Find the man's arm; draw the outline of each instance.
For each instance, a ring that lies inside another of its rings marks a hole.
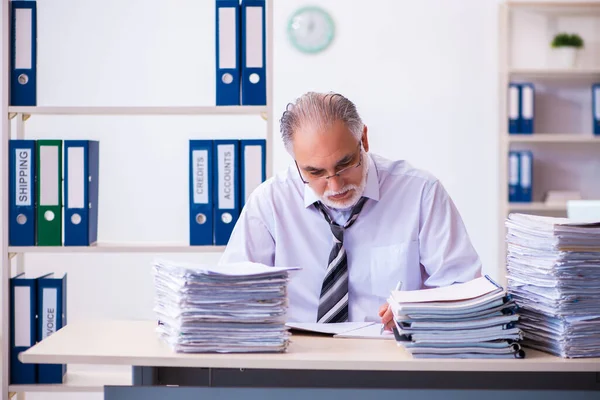
[[[420,262],[427,275],[423,283],[424,287],[436,287],[450,285],[457,282],[465,282],[481,276],[481,261],[471,242],[459,212],[445,189],[438,180],[431,183],[422,200],[421,207],[419,240],[420,246]]]
[[[267,227],[264,214],[261,210],[257,193],[253,193],[248,201],[245,205],[231,235],[226,248],[219,262],[220,263],[226,263],[248,261],[260,263],[271,266],[274,266],[275,242]]]

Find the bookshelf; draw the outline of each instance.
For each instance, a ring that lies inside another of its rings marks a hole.
[[[74,104],[67,106],[14,107],[9,105],[10,31],[10,0],[1,0],[2,29],[2,85],[1,112],[6,116],[2,120],[0,150],[0,170],[2,226],[0,231],[2,296],[1,301],[1,341],[2,362],[0,366],[2,387],[1,400],[7,400],[17,393],[21,399],[26,392],[64,392],[77,393],[102,392],[105,385],[131,385],[131,368],[117,368],[82,370],[69,366],[63,384],[45,385],[11,385],[9,380],[10,358],[9,283],[14,261],[17,273],[26,272],[25,254],[107,254],[218,253],[224,250],[226,246],[190,246],[186,243],[172,242],[101,242],[88,247],[21,247],[9,246],[8,239],[9,208],[8,177],[8,144],[10,139],[26,139],[35,137],[28,137],[27,128],[29,121],[48,116],[60,116],[67,125],[70,117],[85,118],[92,117],[90,124],[104,117],[139,118],[161,116],[176,119],[182,116],[210,117],[215,116],[225,116],[224,122],[241,115],[246,119],[255,117],[265,121],[264,128],[266,143],[266,177],[272,176],[273,162],[273,0],[266,0],[265,20],[266,76],[267,104],[263,106],[216,106],[208,105],[186,106],[177,105],[155,106],[81,106]],[[214,13],[205,13],[206,18],[214,19]],[[43,29],[38,29],[38,38],[45,33]],[[214,41],[214,35],[205,40]],[[38,21],[42,18],[38,8]],[[84,132],[81,139],[86,139]]]
[[[498,160],[499,165],[498,250],[499,275],[505,285],[506,263],[505,227],[504,223],[509,213],[514,212],[542,215],[567,217],[567,208],[565,203],[545,203],[545,194],[551,190],[578,191],[584,199],[600,198],[600,182],[597,178],[600,165],[600,135],[593,135],[592,114],[592,84],[600,81],[600,72],[597,29],[600,25],[600,1],[579,2],[562,1],[542,2],[520,1],[506,1],[500,4],[498,25],[499,31],[498,49],[499,101]],[[534,134],[508,134],[508,86],[510,82],[529,82],[535,84],[534,121]],[[531,150],[533,154],[533,202],[508,202],[508,154],[510,150]],[[580,52],[578,63],[574,66],[566,66],[559,64],[549,45],[555,34],[563,31],[580,34],[587,46]]]

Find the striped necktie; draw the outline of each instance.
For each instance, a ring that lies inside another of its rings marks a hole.
[[[367,198],[363,196],[352,209],[351,214],[346,224],[342,227],[331,219],[322,203],[318,202],[315,204],[329,224],[333,235],[333,247],[329,256],[328,266],[322,286],[318,311],[317,323],[331,323],[344,322],[348,320],[348,285],[349,277],[346,252],[343,246],[343,240],[344,230],[350,227],[356,220]]]

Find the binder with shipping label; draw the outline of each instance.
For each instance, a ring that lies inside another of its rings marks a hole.
[[[62,140],[38,140],[36,143],[36,160],[37,176],[36,185],[37,207],[36,211],[37,223],[37,244],[40,246],[61,246],[62,240]]]
[[[64,214],[64,246],[88,246],[97,242],[98,226],[99,152],[99,142],[88,140],[65,140],[64,145],[65,177],[64,184],[65,199]]]
[[[214,241],[213,234],[214,230],[213,225],[213,183],[212,181],[214,164],[213,157],[213,140],[190,140],[189,145],[189,211],[190,209],[189,222],[190,226],[189,237],[190,245],[213,245]]]
[[[37,308],[38,312],[37,327],[37,341],[41,342],[62,328],[67,324],[67,276],[66,274],[61,278],[54,277],[54,273],[39,277],[37,284]],[[48,384],[59,383],[63,383],[63,378],[66,372],[66,364],[38,364],[38,383]]]
[[[35,178],[36,170],[35,166],[36,152],[36,144],[34,140],[18,140],[14,139],[9,141],[9,246],[34,246],[36,242],[35,227]]]
[[[239,140],[215,140],[214,143],[214,189],[214,239],[215,245],[226,245],[228,241],[239,216],[240,207],[239,162]]]

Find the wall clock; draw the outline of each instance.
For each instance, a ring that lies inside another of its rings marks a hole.
[[[335,29],[333,20],[327,11],[319,7],[313,6],[300,8],[293,13],[288,22],[288,36],[293,46],[300,51],[306,53],[317,53],[326,49],[331,43],[334,37]]]

